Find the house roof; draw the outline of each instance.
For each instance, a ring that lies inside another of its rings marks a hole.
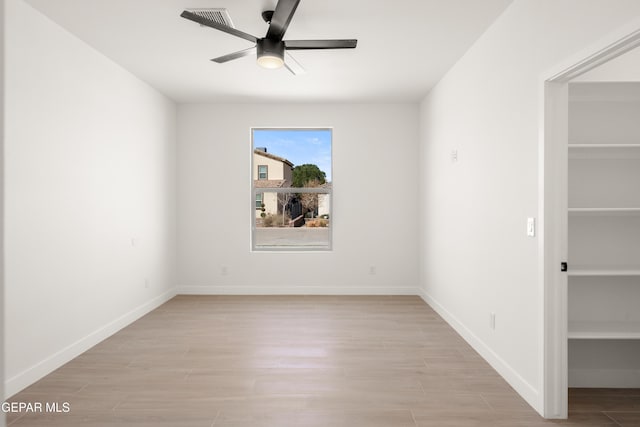
[[[254,180],[254,184],[255,188],[279,188],[284,187],[284,186],[287,181],[285,180]]]
[[[282,162],[290,166],[291,167],[293,167],[293,164],[291,162],[284,158],[265,152],[264,151],[255,149],[253,154],[257,154],[271,159],[274,160]]]

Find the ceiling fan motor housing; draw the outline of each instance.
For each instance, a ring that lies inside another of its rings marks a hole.
[[[259,62],[262,57],[279,58],[282,64],[284,60],[285,45],[283,41],[272,40],[267,38],[257,39],[257,55]]]

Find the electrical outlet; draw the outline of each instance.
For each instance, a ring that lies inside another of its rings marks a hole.
[[[458,151],[456,150],[452,150],[451,153],[451,161],[452,163],[456,163],[458,160]]]
[[[376,273],[376,267],[374,266],[370,266],[369,269],[369,274],[371,275],[375,275]]]
[[[496,324],[496,314],[492,312],[490,314],[490,328],[493,330],[495,330]]]
[[[223,276],[226,276],[228,273],[228,267],[226,266],[222,266],[220,270],[220,274]]]
[[[145,288],[149,288],[150,286],[149,279],[147,278],[145,278],[144,282],[144,286]]]

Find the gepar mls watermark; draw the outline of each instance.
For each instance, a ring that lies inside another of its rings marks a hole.
[[[0,406],[1,411],[4,413],[69,413],[71,409],[69,402],[25,402],[17,401],[15,402],[3,402]]]

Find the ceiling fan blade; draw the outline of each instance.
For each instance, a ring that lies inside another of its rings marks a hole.
[[[273,40],[281,41],[282,40],[300,0],[279,0],[277,4],[273,15],[271,19],[270,25],[267,33],[266,38]]]
[[[355,48],[357,45],[357,39],[344,39],[342,40],[288,40],[284,41],[285,47],[288,50],[301,50],[324,49],[344,49]]]
[[[210,60],[217,63],[223,63],[253,54],[255,55],[256,51],[256,46],[239,51],[222,56]]]
[[[180,16],[205,26],[207,26],[250,41],[256,43],[258,39],[254,36],[223,24],[220,24],[212,20],[205,18],[187,10],[184,10]]]
[[[299,75],[306,74],[306,70],[289,54],[285,52],[285,66],[291,73],[295,75]]]

